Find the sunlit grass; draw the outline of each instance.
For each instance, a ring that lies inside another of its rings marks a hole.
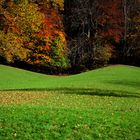
[[[140,139],[140,69],[135,67],[125,66],[108,67],[71,76],[59,77],[34,73],[1,65],[0,68],[0,134],[0,140],[13,140],[17,139],[32,140],[37,140],[41,139],[46,140],[92,140],[96,139],[115,140],[124,139],[131,140]]]
[[[90,95],[82,94],[84,95],[77,94],[73,94],[67,93],[63,91],[50,91],[25,91],[0,91],[0,105],[2,106],[21,105],[45,106],[50,107],[61,108],[80,109],[84,109],[88,110],[98,108],[114,109],[114,108],[118,110],[121,108],[121,111],[126,111],[130,109],[138,111],[140,110],[139,106],[140,104],[140,97],[127,97],[105,96]]]
[[[115,91],[121,92],[134,93],[139,94],[140,92],[140,68],[136,67],[126,66],[118,65],[120,66],[112,66],[99,69],[83,73],[77,75],[67,76],[52,76],[41,74],[36,73],[18,69],[1,65],[0,66],[0,90],[12,90],[10,89],[16,90],[20,89],[43,90],[53,89],[55,90],[59,88],[64,89],[68,88],[71,89],[75,88],[78,89],[92,89],[107,90],[117,92]]]
[[[0,139],[43,139],[56,140],[54,139],[63,140],[68,140],[83,139],[87,140],[98,139],[128,139],[128,140],[140,138],[140,123],[139,119],[140,115],[140,98],[136,97],[127,97],[105,96],[100,96],[84,94],[83,95],[77,94],[70,94],[63,91],[5,91],[1,91],[0,94]]]

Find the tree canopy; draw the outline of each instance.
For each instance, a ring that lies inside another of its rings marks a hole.
[[[1,63],[7,63],[11,64],[22,63],[34,66],[44,67],[44,68],[58,71],[62,71],[66,69],[75,69],[80,70],[91,69],[105,65],[109,63],[120,63],[140,65],[140,43],[139,39],[140,35],[140,0],[117,0],[119,1],[111,0],[63,0],[1,0],[0,3],[0,59]]]

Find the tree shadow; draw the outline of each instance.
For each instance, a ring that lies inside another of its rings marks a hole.
[[[70,94],[85,95],[100,96],[114,97],[118,97],[122,98],[120,97],[131,98],[140,98],[140,94],[139,94],[135,92],[122,91],[116,90],[104,90],[92,88],[30,88],[28,89],[14,89],[0,90],[1,91],[43,91],[54,92],[55,95],[55,93],[66,94]]]
[[[122,80],[118,81],[112,81],[114,80],[110,81],[106,81],[110,84],[118,85],[129,86],[134,87],[140,89],[140,82],[138,81],[120,81]]]

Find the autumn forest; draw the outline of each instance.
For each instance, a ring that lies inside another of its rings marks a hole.
[[[0,0],[0,64],[7,64],[41,72],[52,73],[75,73],[89,69],[93,69],[104,66],[108,64],[127,64],[140,66],[140,0],[91,0]]]
[[[140,140],[140,0],[0,0],[0,140]]]

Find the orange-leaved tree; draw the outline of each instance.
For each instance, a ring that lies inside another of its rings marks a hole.
[[[51,1],[45,1],[45,0],[38,3],[40,10],[45,16],[45,17],[43,20],[43,27],[41,31],[36,35],[41,38],[44,39],[39,42],[39,47],[35,49],[37,53],[33,53],[31,57],[33,60],[34,58],[34,63],[39,64],[45,65],[62,68],[65,68],[69,66],[67,55],[67,49],[66,36],[64,30],[63,20],[63,16],[60,14],[59,10],[62,11],[63,9],[63,1],[59,1],[61,2],[59,5],[58,1],[51,3]]]

